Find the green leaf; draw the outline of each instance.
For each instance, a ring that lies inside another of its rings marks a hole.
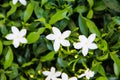
[[[104,77],[100,76],[102,77],[99,77],[95,80],[108,80],[107,77]]]
[[[89,2],[90,7],[91,9],[94,4],[94,0],[87,0],[88,4]]]
[[[31,16],[33,12],[34,8],[34,4],[33,3],[29,3],[26,10],[25,10],[23,19],[25,23],[26,22],[27,22]]]
[[[13,5],[12,1],[10,1],[10,4],[11,8],[7,13],[7,17],[8,17],[13,14],[16,10],[17,9],[17,5]]]
[[[112,59],[114,62],[114,64],[115,62],[118,68],[119,74],[120,72],[120,59],[118,58],[116,54],[110,53],[110,55]]]
[[[7,80],[6,75],[2,73],[0,76],[0,80]]]
[[[120,73],[119,74],[119,69],[116,63],[114,63],[113,66],[115,75],[118,77]]]
[[[1,54],[3,49],[3,45],[1,39],[0,41],[0,56]]]
[[[67,17],[67,13],[70,7],[66,8],[64,10],[60,10],[56,12],[53,16],[51,16],[49,23],[49,24],[53,24],[56,23],[56,22],[61,20]]]
[[[39,33],[35,32],[32,32],[27,36],[28,44],[34,43],[38,40],[40,36]]]
[[[108,49],[108,45],[106,41],[102,39],[102,41],[101,39],[98,45],[99,49],[101,49],[103,51],[107,51]]]
[[[40,57],[40,61],[44,62],[49,61],[54,59],[55,52],[53,51],[52,51],[47,54],[48,55],[42,56]]]
[[[86,6],[77,6],[74,10],[74,12],[77,12],[81,14],[82,13],[86,12],[88,10]]]
[[[91,19],[93,16],[93,11],[94,10],[90,9],[87,15],[87,18]]]
[[[67,67],[68,63],[67,65],[67,62],[62,59],[62,57],[58,57],[57,61],[59,66],[63,67]]]
[[[42,0],[41,3],[41,7],[47,2],[49,1],[47,0]]]
[[[78,21],[80,30],[83,35],[88,36],[88,28],[86,24],[86,21],[84,20],[82,15],[80,14],[79,13]]]
[[[42,28],[39,28],[37,32],[39,35],[43,33],[45,31],[45,27],[40,27]]]
[[[101,35],[101,34],[98,29],[94,22],[84,17],[84,18],[86,21],[87,26],[92,34],[93,33],[95,33],[99,38]]]
[[[101,61],[103,61],[107,59],[108,59],[108,53],[105,54],[101,56],[97,56],[96,58]]]
[[[11,65],[13,61],[13,53],[11,47],[8,47],[8,50],[5,56],[4,69],[6,69],[11,66]]]

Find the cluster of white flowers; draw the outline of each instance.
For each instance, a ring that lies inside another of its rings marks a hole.
[[[79,78],[81,78],[85,76],[87,80],[88,79],[89,80],[90,78],[94,76],[94,72],[88,69],[85,71],[86,72],[78,76],[78,78],[77,77],[73,77],[69,78],[67,74],[63,72],[63,73],[59,71],[56,71],[55,73],[55,68],[53,67],[52,66],[50,71],[43,71],[43,73],[46,77],[47,76],[45,80],[77,80]],[[61,75],[61,79],[60,77]]]
[[[12,0],[13,4],[15,5],[18,1],[25,6],[27,4],[26,0]]]
[[[45,37],[49,40],[54,40],[54,42],[53,46],[55,51],[58,51],[60,47],[60,43],[62,46],[70,46],[70,42],[69,41],[64,38],[66,38],[70,36],[71,32],[70,30],[64,31],[66,32],[61,33],[59,29],[55,27],[53,27],[52,30],[54,34],[50,34]],[[87,54],[89,49],[96,49],[97,47],[98,46],[94,43],[93,42],[96,36],[95,34],[91,34],[87,39],[86,36],[82,35],[79,36],[79,38],[80,42],[76,43],[73,44],[75,49],[81,49],[82,47],[82,53],[85,57]]]

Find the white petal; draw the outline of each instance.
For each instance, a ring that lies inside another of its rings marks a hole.
[[[19,47],[20,42],[19,41],[18,39],[14,39],[13,42],[13,44],[15,48]]]
[[[11,27],[13,34],[18,35],[19,33],[18,27],[17,29],[15,26],[12,26],[12,29]]]
[[[77,77],[80,78],[81,78],[85,76],[85,74],[81,74],[81,75]]]
[[[55,27],[52,28],[54,34],[57,36],[61,36],[61,33],[59,29]]]
[[[12,0],[13,4],[15,5],[18,1],[19,0]]]
[[[76,43],[73,44],[73,45],[75,49],[79,49],[83,47],[82,46],[80,42]]]
[[[48,71],[43,71],[42,73],[46,76],[47,76],[51,73]]]
[[[19,34],[21,35],[19,36],[25,36],[27,32],[27,30],[26,29],[22,29]]]
[[[66,73],[62,73],[62,80],[68,80],[68,75]]]
[[[49,70],[53,73],[55,73],[55,67],[51,67],[51,70]]]
[[[26,0],[19,0],[22,5],[23,3],[24,7],[27,3]]]
[[[63,31],[62,37],[63,39],[69,37],[69,35],[72,33],[70,32],[72,31],[68,30],[64,32]]]
[[[70,42],[67,40],[61,40],[61,44],[64,46],[70,46]]]
[[[59,50],[60,46],[60,42],[56,40],[55,39],[54,43],[53,47],[54,45],[54,50],[57,51]]]
[[[52,78],[48,77],[44,80],[52,80],[50,79]]]
[[[80,35],[79,38],[79,40],[83,42],[87,41],[87,39],[84,35]]]
[[[84,47],[83,46],[82,51],[83,56],[86,56],[88,52],[88,47]]]
[[[96,34],[92,34],[88,37],[89,43],[92,43],[94,40],[96,36]]]
[[[21,38],[18,40],[22,43],[27,43],[27,39],[25,38]]]
[[[98,48],[96,44],[94,43],[92,43],[88,45],[88,48],[91,49],[97,49]]]
[[[13,40],[15,37],[15,35],[13,34],[8,34],[5,38],[9,40]]]
[[[49,40],[55,40],[55,35],[54,34],[50,34],[45,37]]]
[[[61,74],[61,72],[57,71],[54,76],[57,77],[59,77]]]
[[[76,77],[72,77],[68,80],[77,80],[77,78]]]

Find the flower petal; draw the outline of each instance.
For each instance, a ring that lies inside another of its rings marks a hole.
[[[76,43],[73,44],[73,45],[75,49],[79,49],[83,47],[82,46],[80,42]]]
[[[46,76],[47,76],[51,73],[48,71],[43,71],[42,73]]]
[[[76,77],[72,77],[68,80],[77,80],[77,78]]]
[[[55,39],[54,44],[53,46],[55,51],[58,51],[60,47],[60,43],[57,39],[56,41]]]
[[[94,43],[92,43],[88,45],[88,48],[91,49],[97,49],[98,48],[96,44]]]
[[[12,0],[12,3],[15,5],[18,1],[19,0]]]
[[[19,47],[20,42],[19,41],[18,39],[14,39],[13,42],[13,44],[15,48]]]
[[[53,73],[55,73],[55,67],[51,67],[51,70],[49,70]]]
[[[13,34],[8,34],[5,38],[9,40],[13,40],[15,37],[15,35]]]
[[[64,46],[70,46],[70,42],[67,40],[61,40],[61,44]]]
[[[88,37],[89,43],[92,43],[94,40],[96,36],[96,34],[92,34]]]
[[[51,80],[51,77],[48,76],[45,80]]]
[[[19,0],[22,5],[23,3],[24,7],[27,3],[26,0]]]
[[[55,27],[52,28],[54,34],[57,36],[61,36],[61,33],[59,29]]]
[[[59,77],[61,74],[61,72],[59,71],[57,71],[54,76],[57,77]]]
[[[62,80],[68,80],[68,75],[66,73],[62,73]]]
[[[69,35],[72,33],[70,32],[72,31],[68,30],[64,32],[63,31],[62,37],[63,39],[69,37]]]
[[[22,43],[27,43],[27,39],[25,38],[19,38],[19,41]]]
[[[13,34],[18,35],[19,33],[18,27],[17,29],[15,26],[12,26],[12,29],[11,27]]]
[[[86,36],[82,35],[80,35],[79,38],[80,42],[86,42],[87,40]]]
[[[55,35],[54,34],[50,34],[45,37],[49,40],[55,40]]]
[[[83,56],[86,56],[88,52],[88,47],[84,46],[82,49],[82,52]]]
[[[27,31],[26,29],[22,29],[19,34],[21,35],[19,36],[23,36],[22,37],[26,35]]]
[[[81,78],[85,76],[84,72],[83,75],[82,73],[79,77],[78,75],[78,78]]]

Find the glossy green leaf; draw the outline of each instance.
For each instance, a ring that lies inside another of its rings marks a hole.
[[[0,80],[7,80],[7,79],[6,75],[2,73],[0,76]]]
[[[107,77],[104,77],[100,76],[102,77],[99,77],[95,80],[108,80]]]
[[[67,65],[67,62],[62,59],[62,57],[58,57],[57,61],[59,66],[63,67],[67,67],[68,63]]]
[[[16,10],[17,9],[17,5],[13,5],[12,1],[10,1],[10,4],[11,8],[7,13],[7,17],[8,17],[13,14]]]
[[[103,51],[107,51],[108,49],[108,45],[106,41],[102,39],[102,41],[101,39],[98,45],[99,49],[101,49]]]
[[[42,0],[41,2],[41,6],[42,6],[47,2],[49,1],[47,0]]]
[[[25,10],[23,19],[25,23],[26,22],[27,22],[31,16],[33,12],[34,8],[34,4],[33,3],[29,3],[26,10]]]
[[[87,26],[92,34],[93,33],[95,33],[99,38],[101,35],[101,34],[98,29],[94,22],[84,17],[84,18],[86,21]]]
[[[119,74],[119,69],[116,63],[114,63],[113,66],[114,72],[117,77],[118,77],[120,73]]]
[[[87,18],[92,19],[93,15],[93,11],[94,10],[90,9],[87,15]]]
[[[6,69],[11,66],[11,65],[13,61],[13,53],[11,47],[8,47],[8,50],[5,56],[4,69]]]
[[[40,57],[40,61],[44,62],[53,60],[54,58],[55,53],[56,52],[52,51],[47,54],[48,55],[42,56]]]
[[[79,13],[78,21],[80,30],[83,35],[88,36],[88,28],[86,24],[86,21],[84,20],[82,15],[80,14]]]
[[[39,33],[35,32],[30,32],[32,33],[29,33],[28,37],[27,35],[28,44],[30,44],[36,42],[39,38],[40,37]]]
[[[0,56],[3,50],[3,44],[1,40],[0,41]]]
[[[84,13],[88,10],[86,6],[78,6],[73,10],[76,12],[80,13]]]
[[[107,59],[108,59],[108,53],[105,54],[101,55],[103,56],[97,56],[96,58],[101,61],[103,61]]]
[[[37,32],[39,35],[43,33],[45,31],[45,27],[40,27],[42,28],[39,28]]]
[[[59,10],[52,16],[51,17],[49,23],[49,24],[53,24],[56,23],[56,22],[61,20],[67,17],[67,12],[68,14],[69,7],[63,10]]]
[[[91,9],[94,4],[94,0],[87,0],[90,6]]]

